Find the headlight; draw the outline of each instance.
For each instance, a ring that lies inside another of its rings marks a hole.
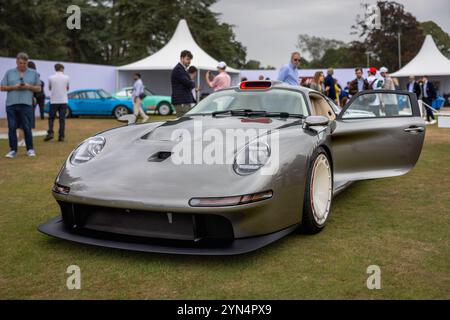
[[[258,141],[253,141],[247,145],[236,155],[233,167],[236,173],[242,175],[246,175],[254,173],[266,164],[270,157],[270,147],[266,143]]]
[[[73,153],[69,161],[74,165],[78,165],[87,162],[92,159],[101,152],[105,145],[106,141],[104,137],[99,136],[95,136],[88,139],[83,142]]]

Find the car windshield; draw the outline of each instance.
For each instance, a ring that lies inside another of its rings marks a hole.
[[[97,91],[99,92],[97,93],[101,96],[100,97],[107,99],[112,97],[111,94],[110,94],[106,91],[102,89],[101,89]]]
[[[149,89],[145,88],[144,91],[147,96],[151,96],[154,95],[153,92],[152,93]]]
[[[196,105],[187,115],[200,114],[207,114],[235,110],[245,110],[281,113],[287,113],[291,115],[295,115],[308,116],[308,110],[303,96],[300,92],[296,92],[291,90],[275,88],[267,91],[258,91],[254,90],[240,91],[234,89],[221,91],[210,95]]]

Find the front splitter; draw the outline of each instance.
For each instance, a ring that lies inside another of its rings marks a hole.
[[[280,239],[293,232],[299,225],[294,225],[280,231],[262,236],[240,239],[236,239],[226,246],[214,247],[207,247],[185,246],[180,247],[174,246],[148,243],[126,242],[109,239],[92,237],[71,232],[66,229],[63,224],[62,217],[58,216],[39,226],[38,230],[47,235],[61,239],[84,244],[124,250],[153,253],[179,254],[184,255],[237,255],[251,252],[266,246]]]

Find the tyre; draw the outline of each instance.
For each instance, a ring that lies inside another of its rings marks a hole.
[[[157,108],[157,111],[159,115],[164,115],[162,116],[170,115],[172,113],[172,109],[170,104],[166,102],[163,102],[159,104]]]
[[[304,233],[309,234],[316,234],[323,230],[325,226],[331,211],[332,198],[333,192],[333,172],[331,162],[329,156],[321,146],[315,150],[310,160],[305,190],[305,195],[303,209],[302,222],[300,230]]]
[[[115,107],[113,111],[113,115],[114,115],[116,119],[118,119],[123,116],[126,115],[130,114],[130,113],[129,109],[126,106],[120,105],[116,107]]]

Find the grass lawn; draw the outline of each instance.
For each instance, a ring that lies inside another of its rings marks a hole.
[[[3,157],[8,150],[8,140],[0,140],[0,299],[241,299],[423,299],[450,299],[450,129],[428,128],[425,146],[416,168],[406,176],[355,183],[335,199],[332,215],[326,229],[317,236],[291,235],[276,243],[251,254],[229,257],[203,257],[137,253],[87,246],[54,239],[37,232],[37,226],[60,213],[50,191],[55,177],[68,154],[81,140],[96,132],[119,124],[114,119],[70,119],[67,124],[66,143],[54,141],[44,143],[42,137],[35,138],[36,159],[28,159],[22,147],[18,158],[11,160]],[[67,267],[74,264],[81,267],[82,289],[70,291],[66,287]],[[381,290],[368,290],[366,268],[371,265],[378,265],[381,269]],[[37,129],[45,129],[46,121],[37,120]],[[0,129],[7,125],[2,119]]]

